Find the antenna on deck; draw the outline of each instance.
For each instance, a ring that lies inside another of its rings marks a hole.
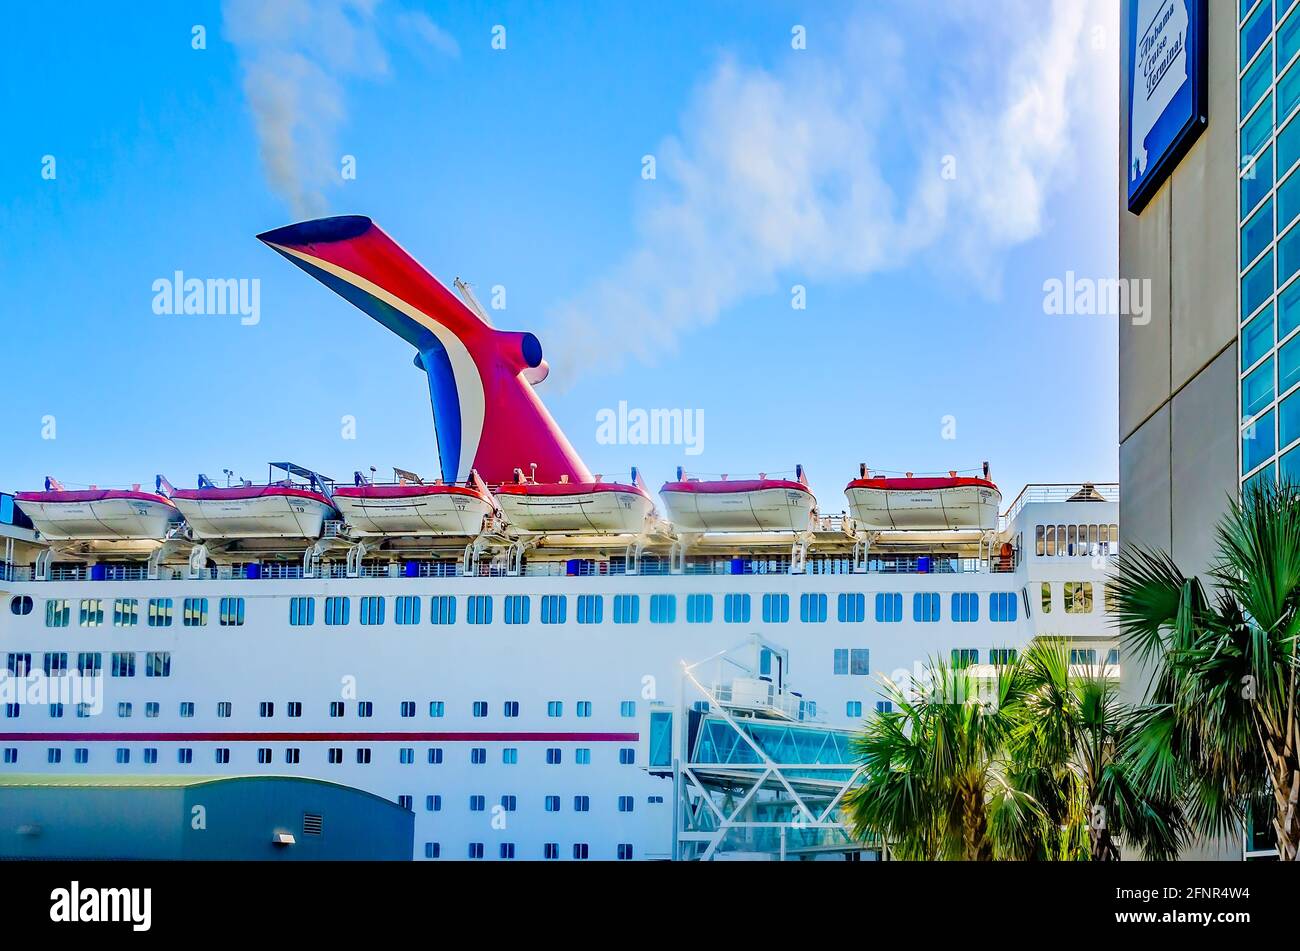
[[[471,285],[456,276],[453,282],[456,289],[468,307],[473,312],[488,325],[492,327],[492,322],[486,311],[473,293]]]

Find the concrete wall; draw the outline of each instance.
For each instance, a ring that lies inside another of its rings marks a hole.
[[[1208,126],[1139,216],[1126,210],[1126,187],[1120,187],[1119,230],[1119,276],[1151,280],[1150,323],[1141,327],[1121,317],[1119,347],[1120,520],[1123,543],[1139,543],[1169,551],[1184,572],[1203,573],[1213,560],[1214,526],[1237,491],[1237,304],[1236,3],[1208,3]],[[1233,838],[1194,846],[1184,858],[1240,858],[1240,843]],[[1129,701],[1141,698],[1150,674],[1125,658],[1122,690]],[[1124,184],[1128,134],[1126,69],[1121,68],[1120,181]],[[1127,49],[1127,17],[1122,17],[1122,48]]]

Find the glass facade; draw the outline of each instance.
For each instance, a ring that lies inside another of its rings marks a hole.
[[[1295,0],[1239,0],[1238,55],[1239,253],[1239,354],[1240,478],[1244,483],[1281,476],[1300,480],[1300,280],[1300,107],[1300,4]]]

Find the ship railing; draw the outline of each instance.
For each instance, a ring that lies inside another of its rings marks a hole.
[[[1025,504],[1034,503],[1054,503],[1065,502],[1083,489],[1086,483],[1053,483],[1051,484],[1030,484],[1025,486],[1000,519],[999,528],[1003,530],[1013,521]],[[1118,502],[1120,498],[1120,487],[1118,483],[1099,483],[1089,483],[1098,494],[1107,502]]]

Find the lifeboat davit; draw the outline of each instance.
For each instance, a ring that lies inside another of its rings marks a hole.
[[[511,528],[519,531],[573,534],[637,534],[644,530],[646,521],[654,512],[654,505],[637,472],[633,468],[631,484],[601,482],[598,475],[593,482],[575,482],[564,480],[554,483],[539,483],[527,480],[520,469],[515,469],[515,480],[496,489],[496,499]]]
[[[988,467],[985,463],[982,477],[960,476],[954,471],[945,476],[914,477],[911,473],[902,478],[872,477],[864,464],[861,470],[861,477],[849,483],[845,489],[850,513],[860,527],[869,529],[892,530],[991,530],[996,528],[1001,502],[1001,492],[988,477]]]
[[[286,470],[286,479],[262,485],[215,486],[206,476],[200,475],[198,489],[174,489],[171,497],[188,524],[193,535],[202,539],[267,538],[292,538],[315,539],[321,535],[324,520],[335,516],[335,508],[326,492],[326,480],[307,469],[288,463],[275,463],[271,468]],[[289,476],[307,477],[308,485],[294,484]]]
[[[471,480],[465,485],[441,483],[426,484],[416,480],[400,481],[396,484],[380,485],[369,483],[357,472],[355,486],[337,488],[332,495],[335,503],[352,532],[364,535],[477,535],[483,528],[486,519],[496,513],[496,504],[486,486],[475,472],[471,472]]]
[[[53,478],[47,478],[45,491],[15,493],[14,500],[44,538],[55,540],[93,540],[97,539],[160,540],[180,518],[178,510],[169,499],[160,493],[143,491],[138,484],[129,490],[91,488],[84,490],[67,490]]]
[[[676,481],[665,483],[660,491],[669,519],[677,530],[692,532],[803,531],[809,527],[816,500],[809,488],[802,466],[797,466],[795,479],[772,479],[761,473],[757,479],[737,479],[703,480],[687,477],[679,466]]]

